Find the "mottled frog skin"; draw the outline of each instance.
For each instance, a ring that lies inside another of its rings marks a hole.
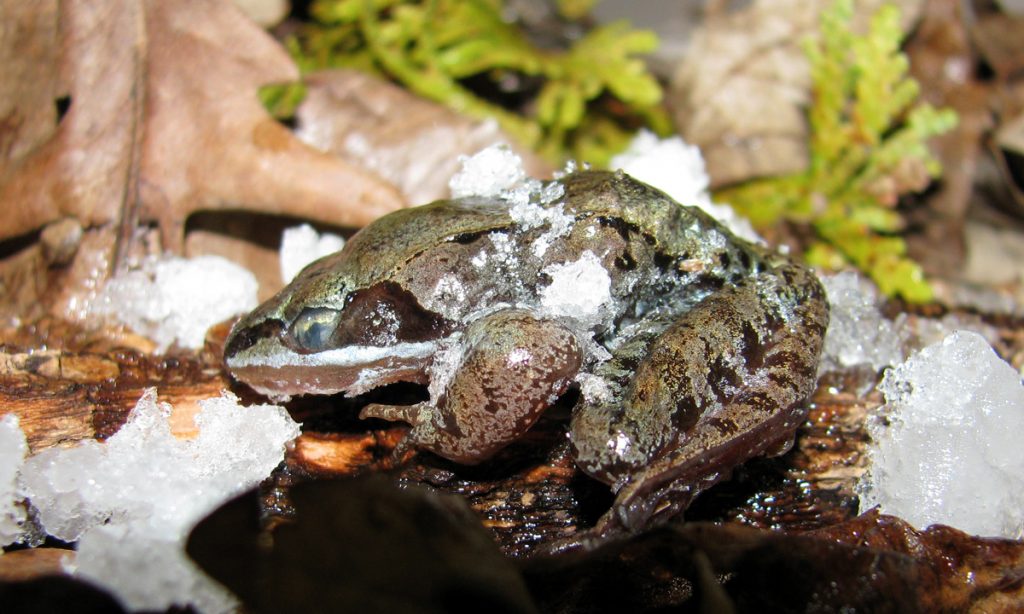
[[[806,415],[805,400],[812,391],[828,313],[823,288],[810,270],[735,237],[699,209],[681,206],[662,193],[622,173],[584,171],[535,188],[530,203],[492,196],[455,199],[394,212],[363,229],[339,252],[311,264],[285,289],[236,324],[225,348],[226,365],[236,378],[277,399],[297,394],[361,393],[395,381],[428,384],[430,400],[410,406],[369,405],[361,415],[407,422],[412,426],[403,446],[427,450],[460,463],[479,463],[521,436],[554,401],[575,383],[582,389],[569,426],[570,447],[581,470],[613,487],[618,498],[601,525],[637,529],[686,508],[692,498],[753,456],[783,453],[792,443],[794,430]]]

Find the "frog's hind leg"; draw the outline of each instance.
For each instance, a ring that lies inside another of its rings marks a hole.
[[[425,449],[459,463],[470,464],[481,462],[520,437],[569,386],[579,369],[582,359],[580,346],[573,333],[554,319],[539,318],[527,310],[507,309],[483,317],[470,324],[457,345],[449,351],[457,352],[453,375],[434,371],[431,378],[447,383],[431,391],[432,400],[408,406],[368,405],[359,415],[408,422],[412,427],[396,453],[401,454],[409,447]]]
[[[597,475],[617,488],[616,502],[595,530],[602,533],[617,526],[635,530],[685,509],[697,494],[727,476],[734,467],[755,456],[782,450],[806,415],[805,400],[813,390],[821,345],[829,314],[823,289],[809,270],[788,264],[772,272],[711,294],[649,342],[648,350],[625,391],[623,405],[617,410],[590,408],[612,421],[606,424],[588,424],[580,408],[574,416],[573,437],[587,438],[589,430],[611,435],[607,448],[619,437],[623,450],[635,445],[645,456],[610,460],[612,471]]]

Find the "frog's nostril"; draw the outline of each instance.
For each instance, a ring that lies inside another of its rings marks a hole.
[[[224,356],[228,359],[249,348],[256,344],[259,339],[267,337],[276,337],[283,328],[283,323],[275,319],[267,319],[255,325],[237,328],[231,333],[225,347]]]

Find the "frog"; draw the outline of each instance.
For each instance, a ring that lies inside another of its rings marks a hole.
[[[806,418],[829,314],[824,288],[811,269],[756,242],[739,238],[700,208],[686,206],[622,171],[577,170],[547,182],[534,181],[501,193],[463,196],[392,212],[355,233],[341,250],[308,265],[288,286],[234,324],[225,344],[224,361],[232,376],[276,400],[307,394],[356,396],[399,381],[426,386],[429,399],[406,405],[370,403],[359,416],[408,423],[409,430],[395,451],[396,458],[424,450],[459,464],[480,464],[522,437],[548,408],[573,391],[578,395],[566,427],[569,454],[582,472],[610,486],[615,502],[594,528],[599,532],[636,531],[679,514],[698,495],[753,457],[782,454],[793,445],[795,430]]]

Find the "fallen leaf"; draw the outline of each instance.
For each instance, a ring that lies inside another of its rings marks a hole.
[[[990,12],[978,18],[971,26],[973,43],[977,46],[980,54],[999,79],[1007,80],[1024,71],[1024,55],[1022,49],[1021,31],[1024,26],[1024,16],[998,12]]]
[[[908,223],[916,230],[907,240],[911,255],[931,275],[947,274],[960,268],[965,258],[964,225],[973,189],[983,136],[993,125],[988,103],[990,91],[975,75],[975,60],[971,46],[962,4],[956,0],[927,0],[924,4],[922,19],[906,46],[912,76],[920,83],[922,99],[936,107],[952,108],[957,113],[958,123],[952,130],[930,141],[929,146],[942,165],[942,179],[924,198],[925,206],[907,214]]]
[[[1024,604],[1024,541],[973,536],[951,527],[936,524],[919,531],[900,518],[881,514],[874,509],[846,522],[812,532],[814,536],[839,544],[910,557],[933,578],[934,586],[929,590],[926,585],[915,587],[917,594],[927,611],[1018,612]]]
[[[909,556],[832,542],[827,539],[747,527],[700,522],[674,522],[635,536],[602,545],[594,550],[553,557],[528,559],[523,566],[527,584],[543,612],[641,611],[753,612],[922,611],[922,603],[937,584],[931,570]]]
[[[298,136],[321,150],[337,155],[353,164],[362,164],[397,186],[410,204],[421,204],[450,196],[448,181],[461,167],[459,156],[471,155],[495,143],[506,142],[522,157],[527,175],[535,177],[549,176],[552,169],[531,151],[513,145],[515,141],[501,131],[496,122],[472,120],[443,106],[416,96],[404,89],[367,73],[354,70],[329,70],[306,75],[307,96],[297,110]]]
[[[7,213],[0,222],[0,239],[24,234],[62,217],[75,215],[85,227],[113,223],[125,199],[127,174],[133,158],[133,110],[138,106],[137,91],[132,86],[141,59],[138,46],[134,45],[141,7],[136,2],[108,3],[58,3],[51,1],[44,4],[7,2],[2,5],[4,24],[11,23],[0,35],[0,56],[17,59],[20,44],[31,50],[21,60],[15,60],[17,84],[5,80],[0,96],[4,103],[4,157],[0,173],[0,200],[7,204]],[[67,112],[57,125],[57,100],[65,94],[71,96]]]
[[[994,74],[992,99],[989,104],[997,110],[998,124],[995,129],[994,137],[989,144],[989,150],[1001,174],[1002,187],[1009,197],[1001,199],[1007,210],[1019,217],[1024,216],[1024,81],[1021,77],[1024,72],[1024,43],[1019,35],[1024,24],[1024,16],[997,12],[990,12],[980,17],[971,27],[972,41],[977,47],[981,58]]]
[[[0,200],[14,204],[0,224],[0,238],[16,237],[63,217],[76,217],[83,227],[121,224],[121,243],[130,242],[136,225],[157,222],[166,248],[180,252],[186,218],[198,210],[236,208],[301,217],[346,226],[360,226],[404,203],[394,188],[374,174],[309,147],[266,113],[255,96],[261,85],[297,79],[297,70],[283,49],[230,3],[195,0],[121,0],[101,3],[4,3],[1,9],[6,26],[0,35],[0,58],[16,58],[24,44],[31,50],[12,76],[0,82],[0,100],[4,101],[0,141]],[[54,102],[66,91],[71,105],[57,124]],[[51,134],[42,135],[48,122]]]
[[[715,13],[693,37],[689,50],[678,68],[672,81],[669,98],[677,128],[687,142],[701,147],[713,188],[759,177],[787,174],[803,170],[808,164],[808,127],[804,112],[810,101],[809,66],[802,47],[803,41],[816,35],[820,12],[831,0],[757,0],[745,8],[731,13]],[[883,0],[855,2],[855,24],[862,23],[883,4]],[[896,3],[901,7],[905,29],[914,21],[922,0],[902,0]]]

